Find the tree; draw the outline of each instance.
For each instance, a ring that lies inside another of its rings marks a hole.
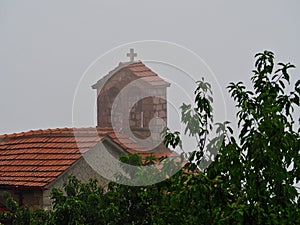
[[[293,126],[295,122],[292,114],[294,106],[299,107],[300,83],[299,79],[295,84],[294,90],[287,94],[285,86],[290,84],[290,78],[288,70],[296,66],[289,64],[278,63],[279,68],[275,70],[274,55],[269,50],[255,55],[257,59],[251,80],[253,84],[253,91],[247,90],[242,82],[232,83],[228,86],[229,91],[236,102],[239,110],[237,114],[240,131],[238,142],[233,135],[233,131],[226,122],[219,125],[218,131],[224,133],[224,139],[216,159],[204,172],[210,180],[218,177],[222,188],[222,197],[225,197],[226,203],[221,203],[220,218],[216,218],[219,222],[245,224],[299,224],[299,195],[293,185],[300,180],[300,142],[299,131],[294,131]],[[191,115],[191,106],[183,106],[183,122],[187,124],[194,124],[198,119],[200,126],[196,131],[187,126],[192,135],[200,135],[199,145],[200,149],[191,155],[191,160],[196,159],[196,164],[200,163],[203,157],[203,144],[206,138],[200,136],[207,131],[207,119],[201,124],[201,114],[204,110],[208,116],[211,107],[201,108],[203,104],[203,98],[199,97],[199,93],[205,97],[207,84],[201,82],[196,92],[195,102],[197,106]],[[175,143],[172,137],[167,143]],[[218,203],[217,199],[213,199],[214,203]],[[202,92],[197,91],[202,87]],[[184,111],[187,107],[190,111]],[[223,191],[227,191],[227,196]]]
[[[299,107],[300,81],[296,82],[294,90],[287,94],[285,90],[285,86],[290,84],[290,78],[287,70],[296,66],[289,64],[278,63],[279,68],[275,71],[274,64],[274,54],[268,50],[263,53],[256,54],[257,60],[255,64],[256,68],[253,72],[252,80],[254,91],[246,90],[244,85],[240,82],[236,84],[232,83],[228,87],[233,98],[237,101],[239,125],[242,129],[239,135],[240,142],[238,146],[233,138],[227,145],[235,145],[236,150],[240,149],[239,153],[243,168],[241,180],[241,189],[244,193],[243,201],[245,217],[249,219],[249,224],[275,223],[282,224],[294,224],[299,223],[299,210],[296,203],[298,199],[298,193],[293,185],[300,180],[299,166],[300,160],[299,156],[300,146],[299,130],[297,132],[292,129],[295,122],[292,114],[293,110],[293,106]]]
[[[18,203],[13,199],[9,193],[5,191],[4,193],[3,191],[3,198],[6,206],[8,210],[8,212],[6,212],[0,213],[0,221],[5,221],[8,223],[15,225],[25,225],[30,224],[30,212],[28,208],[29,207],[23,206],[25,207],[20,207]]]

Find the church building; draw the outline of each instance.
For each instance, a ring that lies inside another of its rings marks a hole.
[[[39,130],[32,130],[26,132],[0,135],[0,196],[3,191],[9,191],[20,205],[27,204],[31,209],[51,207],[50,193],[53,188],[61,188],[69,175],[73,174],[85,183],[91,178],[97,178],[101,186],[105,186],[109,181],[98,173],[83,155],[98,151],[109,152],[113,157],[118,158],[120,154],[138,153],[144,158],[151,155],[157,158],[170,155],[171,151],[165,148],[159,133],[167,124],[167,89],[170,85],[141,61],[134,61],[135,54],[132,48],[127,55],[131,58],[129,62],[120,62],[118,66],[91,86],[97,93],[97,126],[88,128],[62,128]],[[3,201],[0,197],[0,212],[5,210]],[[103,158],[101,166],[105,167],[107,162]]]

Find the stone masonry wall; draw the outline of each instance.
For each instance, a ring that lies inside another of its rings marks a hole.
[[[51,201],[50,197],[51,195],[51,191],[53,188],[57,188],[61,189],[63,188],[63,184],[67,182],[68,178],[71,174],[74,175],[80,180],[84,183],[88,182],[90,178],[93,178],[98,180],[98,184],[104,187],[107,185],[108,181],[102,177],[92,169],[84,159],[85,158],[80,158],[75,164],[59,177],[52,183],[46,187],[46,188],[43,193],[42,199],[43,199],[41,207],[51,209]]]
[[[167,123],[167,113],[166,90],[166,86],[154,86],[142,81],[136,82],[136,86],[130,87],[127,93],[124,89],[128,84],[137,79],[132,73],[125,70],[121,70],[117,72],[109,79],[101,90],[97,90],[98,95],[97,99],[98,127],[108,127],[112,126],[111,121],[114,121],[114,126],[119,127],[125,132],[127,128],[129,128],[135,133],[140,135],[145,135],[145,138],[150,135],[149,128],[149,124],[152,119],[159,117]],[[116,111],[115,109],[112,116],[111,112],[114,101],[118,106]],[[134,106],[129,106],[129,102],[137,102]],[[151,97],[141,98],[142,94],[143,93]],[[156,126],[161,128],[162,124],[153,124]],[[126,126],[125,121],[129,123],[129,127]],[[118,98],[115,97],[122,91]],[[160,133],[161,130],[157,132]]]

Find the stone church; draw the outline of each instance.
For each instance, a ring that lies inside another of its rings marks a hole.
[[[70,174],[74,174],[85,183],[91,178],[97,178],[104,187],[109,181],[97,172],[84,156],[94,152],[108,152],[117,159],[120,154],[138,153],[144,158],[153,154],[157,158],[170,155],[171,151],[164,147],[160,135],[161,129],[167,125],[167,89],[170,85],[141,61],[134,61],[135,54],[132,48],[127,55],[131,58],[129,62],[120,62],[118,66],[98,81],[91,87],[97,91],[97,126],[88,128],[61,128],[41,130],[33,130],[21,133],[5,134],[0,136],[0,196],[3,191],[9,191],[20,205],[27,204],[31,209],[51,207],[50,194],[52,187],[60,188]],[[102,159],[101,168],[110,168],[109,161]],[[3,201],[0,197],[0,211],[6,211]]]

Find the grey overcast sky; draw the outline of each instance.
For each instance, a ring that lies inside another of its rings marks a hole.
[[[52,1],[28,0],[24,1],[8,0],[0,0],[0,134],[37,129],[72,126],[72,104],[76,86],[87,67],[98,57],[113,48],[125,43],[143,40],[162,40],[176,43],[190,49],[199,55],[211,68],[223,88],[229,115],[227,120],[234,120],[234,113],[230,110],[234,105],[226,93],[225,88],[230,81],[249,80],[254,61],[253,57],[255,53],[267,49],[274,51],[276,59],[286,62],[291,62],[300,67],[300,1],[295,0],[283,1],[272,0],[266,1],[257,0],[247,1],[192,1],[157,0],[147,1],[136,0],[120,1],[93,1],[89,0],[81,1]],[[300,68],[292,72],[294,79],[299,78]],[[117,65],[119,60],[112,64]]]

